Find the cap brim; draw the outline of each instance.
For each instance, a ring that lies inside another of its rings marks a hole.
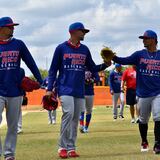
[[[145,36],[140,36],[137,38],[143,39],[144,37]]]
[[[139,36],[140,39],[144,39],[149,37],[143,36]]]
[[[6,26],[16,26],[20,24],[17,23],[13,23],[5,25]]]
[[[87,33],[91,30],[87,29],[82,29],[86,32],[84,33]]]
[[[157,39],[153,37],[143,36],[139,36],[140,39]]]

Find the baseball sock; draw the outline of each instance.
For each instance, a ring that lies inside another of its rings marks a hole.
[[[155,121],[154,131],[155,139],[155,143],[156,141],[159,145],[160,143],[160,121]]]
[[[90,123],[91,117],[92,116],[91,113],[90,114],[86,114],[86,119],[85,128],[87,129]]]
[[[80,125],[83,126],[84,126],[84,112],[81,112],[80,119]]]
[[[140,121],[139,125],[139,129],[142,141],[143,142],[147,142],[148,144],[147,138],[148,124],[142,124]]]

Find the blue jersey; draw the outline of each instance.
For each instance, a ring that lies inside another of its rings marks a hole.
[[[37,80],[40,84],[42,83],[42,79],[39,71],[32,57],[25,44],[20,40],[13,38],[12,40],[5,44],[0,44],[0,96],[12,97],[19,96],[21,95],[21,91],[19,87],[20,67],[21,59],[22,59],[31,71]]]
[[[22,81],[25,76],[25,72],[23,68],[20,68],[19,81],[19,86],[18,84],[20,92],[22,96],[27,94],[25,92],[21,87],[22,86],[20,86]]]
[[[87,78],[92,78],[93,79],[93,83],[85,83],[85,95],[94,95],[94,83],[98,82],[99,80],[100,82],[100,78],[98,72],[94,73],[92,73],[90,72],[90,75],[91,76]],[[89,72],[89,71],[87,71],[84,73],[86,74],[86,72]]]
[[[145,49],[142,50],[138,51],[137,51],[130,56],[124,58],[115,56],[113,60],[118,63],[125,65],[131,64],[132,65],[136,65],[136,69],[137,73],[136,82],[137,86],[136,87],[136,92],[137,96],[142,97],[142,98],[155,96],[159,94],[160,94],[160,52],[159,50],[155,52],[151,53],[149,52]]]
[[[80,47],[76,48],[71,47],[68,43],[67,41],[58,46],[55,51],[50,68],[49,72],[48,87],[48,91],[52,91],[54,80],[55,82],[57,72],[59,71],[57,84],[58,88],[58,96],[66,95],[73,96],[79,98],[83,98],[85,93],[85,88],[84,84],[85,78],[85,70],[86,66],[92,72],[97,72],[103,70],[108,66],[104,64],[96,66],[92,59],[90,52],[87,46],[80,44]]]
[[[120,93],[121,91],[121,84],[122,72],[118,72],[113,70],[110,74],[109,77],[109,82],[110,90],[111,90],[115,93]]]

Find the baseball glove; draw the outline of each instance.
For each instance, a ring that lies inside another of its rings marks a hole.
[[[51,96],[45,95],[43,96],[42,101],[42,107],[47,110],[49,111],[56,110],[58,106],[58,101],[56,97],[55,97],[53,93]]]
[[[106,47],[102,49],[100,53],[102,58],[104,61],[105,62],[110,62],[112,60],[116,53],[115,53],[108,47]]]
[[[36,90],[40,88],[40,84],[37,82],[33,80],[28,77],[24,77],[22,80],[21,85],[21,89],[27,92],[33,92],[31,91]]]

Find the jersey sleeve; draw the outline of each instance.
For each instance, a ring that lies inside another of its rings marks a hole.
[[[41,75],[37,66],[30,52],[24,43],[25,42],[20,41],[21,48],[20,53],[20,55],[22,59],[30,70],[39,83],[42,84],[43,82]]]
[[[88,52],[86,59],[86,64],[85,64],[89,70],[93,73],[94,72],[98,72],[103,70],[107,68],[109,66],[107,64],[103,63],[99,65],[96,65],[92,58],[91,54],[88,48],[87,49],[87,54]]]
[[[114,62],[124,65],[138,65],[139,63],[139,55],[140,57],[139,51],[137,51],[135,52],[129,56],[127,57],[121,57],[115,56],[113,59]]]
[[[48,89],[46,90],[51,91],[52,91],[52,90],[54,86],[53,86],[56,79],[58,69],[59,71],[61,64],[62,59],[61,61],[61,59],[62,55],[61,57],[62,51],[61,53],[61,48],[59,45],[55,50],[53,58],[51,64],[49,71],[48,82]]]

